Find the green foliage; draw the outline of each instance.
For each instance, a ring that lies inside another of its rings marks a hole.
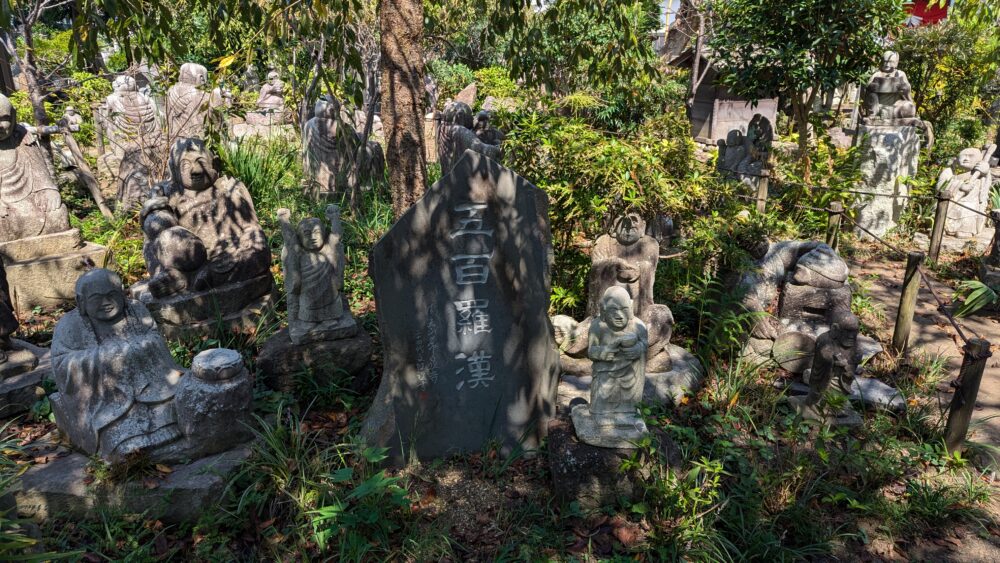
[[[517,85],[510,77],[506,68],[500,67],[489,67],[475,71],[474,76],[478,89],[478,99],[483,100],[490,96],[500,99],[514,97],[517,91]]]
[[[438,90],[438,109],[442,108],[446,100],[454,97],[464,88],[476,80],[476,76],[470,68],[461,63],[450,63],[441,59],[437,59],[428,63],[428,71],[434,77]]]
[[[1000,288],[988,286],[984,283],[977,280],[967,280],[959,283],[955,294],[962,299],[962,304],[956,312],[956,316],[962,317],[970,315],[984,308],[995,304],[1000,303]]]

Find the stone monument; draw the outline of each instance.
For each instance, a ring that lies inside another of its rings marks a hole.
[[[687,351],[670,343],[674,318],[669,306],[654,303],[653,291],[660,246],[657,240],[645,234],[645,223],[637,213],[627,213],[617,218],[612,225],[611,233],[602,235],[595,243],[591,254],[592,264],[589,276],[587,318],[579,323],[567,316],[557,316],[552,320],[561,354],[561,366],[563,373],[585,379],[591,377],[591,360],[588,356],[589,341],[588,332],[600,312],[602,297],[610,287],[623,287],[631,297],[634,316],[643,322],[648,333],[645,366],[647,377],[647,398],[650,402],[679,401],[683,395],[692,393],[700,387],[703,377],[703,371],[697,359]]]
[[[495,439],[506,453],[519,446],[535,449],[546,435],[549,418],[555,414],[558,357],[548,318],[552,253],[546,194],[522,178],[477,152],[469,151],[408,211],[371,250],[370,262],[385,360],[381,385],[360,433],[370,444],[387,447],[394,463],[412,458],[427,459],[480,450]]]
[[[951,200],[965,206],[951,204],[948,208],[947,219],[945,223],[945,234],[955,238],[968,239],[978,236],[986,227],[986,212],[993,181],[989,160],[994,147],[990,146],[985,150],[970,148],[963,149],[956,159],[953,167],[944,168],[940,174],[937,183],[937,191],[951,193]]]
[[[859,361],[857,343],[859,326],[858,319],[847,309],[840,308],[833,311],[831,315],[832,320],[830,330],[818,336],[810,370],[804,375],[810,389],[806,395],[789,397],[789,402],[798,413],[807,419],[838,425],[859,425],[862,421],[857,412],[847,402],[840,412],[829,412],[822,403],[823,396],[832,385],[835,391],[843,396],[849,396],[854,385],[855,375]]]
[[[189,62],[181,65],[178,81],[167,91],[166,114],[168,140],[175,140],[182,137],[195,138],[204,138],[206,124],[211,108],[222,104],[220,100],[214,100],[212,94],[204,90],[208,81],[208,71],[204,66]]]
[[[82,275],[77,284],[77,308],[61,318],[54,332],[52,353],[53,375],[59,392],[50,397],[57,424],[73,446],[85,453],[110,461],[121,461],[127,456],[141,452],[154,461],[175,461],[195,459],[227,450],[249,439],[253,382],[238,352],[222,349],[208,350],[196,356],[189,374],[176,365],[151,315],[141,303],[127,298],[118,275],[107,270],[97,269]]]
[[[0,94],[0,258],[5,266],[14,310],[27,311],[37,306],[56,307],[73,298],[75,282],[85,267],[104,263],[108,253],[104,247],[82,242],[78,230],[70,228],[67,209],[46,163],[46,157],[35,135],[18,122],[15,110],[8,98]]]
[[[294,389],[294,376],[304,368],[311,369],[316,377],[339,370],[353,376],[368,364],[372,343],[367,333],[360,328],[352,315],[342,291],[345,268],[339,207],[330,204],[326,211],[327,224],[316,218],[303,219],[293,228],[289,209],[278,209],[278,216],[284,240],[282,255],[289,326],[275,334],[264,344],[258,363],[271,386],[280,390]]]
[[[592,362],[593,379],[590,389],[590,404],[574,406],[571,415],[578,438],[584,443],[607,448],[631,448],[648,430],[638,411],[638,405],[643,397],[648,339],[645,324],[634,316],[632,300],[627,289],[613,285],[605,291],[600,302],[600,315],[592,320],[589,335],[588,355]]]
[[[447,172],[468,149],[482,154],[492,159],[499,159],[501,155],[499,146],[483,143],[473,130],[474,125],[472,111],[470,106],[461,102],[450,102],[446,105],[438,126],[436,140],[438,158],[442,171]]]
[[[188,331],[198,333],[210,331],[220,324],[228,328],[253,329],[259,316],[272,305],[273,278],[270,271],[270,251],[247,188],[237,180],[219,176],[214,167],[213,156],[199,139],[178,139],[172,148],[169,161],[170,179],[157,185],[144,205],[140,215],[145,236],[143,253],[151,279],[132,286],[132,293],[147,305],[166,336],[172,336]]]

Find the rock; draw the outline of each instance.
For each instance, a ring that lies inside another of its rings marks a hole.
[[[797,261],[792,280],[795,284],[812,286],[816,288],[835,289],[843,286],[848,279],[849,269],[846,263],[829,247],[824,245],[805,254]]]
[[[13,343],[21,355],[28,354],[31,358],[23,357],[18,360],[19,368],[11,369],[7,366],[0,366],[0,418],[9,418],[29,411],[39,397],[35,390],[41,386],[44,379],[51,376],[51,368],[49,350],[15,339]],[[28,366],[33,366],[27,369],[23,369]]]
[[[456,95],[453,101],[466,104],[473,109],[476,105],[478,90],[476,82],[472,82]]]
[[[779,316],[783,322],[803,321],[812,324],[827,324],[825,318],[830,310],[840,308],[850,308],[851,294],[850,287],[843,285],[834,289],[822,289],[807,285],[786,284],[779,308]]]
[[[860,363],[863,365],[880,353],[884,351],[883,346],[877,341],[867,336],[859,335],[858,337],[857,344],[858,352],[860,356]]]
[[[88,268],[105,265],[112,259],[106,247],[90,243],[81,243],[76,228],[66,232],[23,239],[9,243],[0,243],[0,252],[11,288],[11,296],[15,310],[22,314],[26,314],[36,307],[53,308],[66,305],[74,300],[74,287],[77,280]],[[75,239],[75,244],[65,244]]]
[[[636,413],[622,413],[596,414],[592,412],[589,405],[577,405],[572,408],[571,415],[576,435],[581,442],[594,446],[624,450],[634,449],[636,444],[649,432],[643,420]]]
[[[140,282],[130,287],[130,293],[137,296],[149,308],[164,335],[169,338],[208,334],[216,330],[243,332],[250,332],[257,329],[261,318],[271,312],[274,306],[273,289],[273,277],[269,274],[210,290],[185,293],[161,299],[152,297],[145,282]]]
[[[286,327],[266,341],[257,360],[257,366],[265,378],[265,384],[271,389],[287,392],[294,392],[297,388],[297,378],[304,370],[309,370],[319,386],[340,372],[356,378],[354,389],[361,389],[367,381],[360,381],[358,377],[369,364],[372,348],[372,340],[368,333],[362,330],[357,332],[352,336],[335,339],[314,341],[303,345],[292,344]]]
[[[916,177],[921,142],[915,128],[910,126],[865,126],[860,129],[863,140],[861,151],[861,174],[865,190],[883,195],[875,196],[859,196],[861,202],[856,220],[859,225],[880,237],[896,225],[906,204],[905,196],[909,195],[909,188],[899,179]],[[859,230],[857,235],[863,239],[870,239],[869,235]]]
[[[808,334],[793,331],[781,334],[775,342],[770,355],[778,365],[790,372],[798,374],[803,372],[811,366],[816,343],[816,338]]]
[[[56,517],[75,519],[99,519],[108,509],[143,515],[146,519],[157,519],[169,524],[197,521],[204,509],[216,506],[222,497],[231,475],[250,455],[251,450],[247,445],[185,464],[171,467],[172,472],[152,482],[153,488],[141,481],[86,484],[90,477],[86,470],[89,460],[82,454],[72,453],[43,464],[35,465],[20,477],[20,487],[15,493],[18,512],[21,516],[41,521]]]
[[[552,252],[547,199],[543,192],[513,172],[474,152],[468,150],[454,168],[424,194],[377,243],[370,254],[370,271],[375,283],[375,297],[385,359],[381,384],[361,434],[371,444],[389,448],[391,460],[397,464],[411,453],[421,460],[480,450],[488,441],[499,440],[504,450],[538,447],[546,432],[548,420],[555,412],[558,354],[548,317]]]
[[[906,400],[898,390],[874,378],[855,378],[851,386],[850,400],[863,403],[866,407],[873,408],[877,407],[899,412],[906,411]]]

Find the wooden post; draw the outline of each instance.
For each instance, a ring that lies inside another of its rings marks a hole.
[[[968,342],[964,349],[964,357],[959,376],[959,384],[953,396],[950,407],[945,436],[945,441],[949,454],[961,447],[965,440],[967,434],[987,360],[991,355],[991,346],[989,342],[983,339],[976,338]]]
[[[893,350],[900,355],[905,354],[911,330],[916,302],[919,290],[921,278],[918,269],[926,256],[921,252],[908,252],[907,263],[894,330],[892,344]]]
[[[92,111],[93,121],[98,155],[101,156],[105,154],[104,130],[100,104],[93,104],[91,107]]]
[[[945,189],[937,193],[937,204],[935,216],[928,253],[931,262],[936,264],[938,260],[946,223],[949,204],[954,194],[954,189]]]
[[[758,179],[756,199],[756,209],[759,214],[764,214],[766,210],[766,203],[768,195],[769,179],[769,172],[765,167]]]
[[[830,204],[828,211],[828,227],[826,235],[826,244],[836,251],[839,245],[839,235],[842,215],[844,208],[842,202],[836,201]]]

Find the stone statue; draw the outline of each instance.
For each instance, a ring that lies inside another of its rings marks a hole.
[[[2,370],[2,366],[7,363],[8,357],[8,353],[12,351],[14,347],[12,340],[12,336],[19,326],[18,320],[14,312],[13,305],[10,298],[10,293],[5,271],[2,261],[0,259],[0,370]]]
[[[205,131],[205,125],[213,100],[213,96],[204,90],[208,80],[208,71],[204,66],[193,63],[185,63],[181,65],[178,81],[167,91],[167,122],[168,138],[172,140],[183,137],[203,138]]]
[[[502,132],[491,124],[490,120],[492,116],[490,111],[483,110],[477,113],[474,120],[474,124],[473,128],[476,135],[479,140],[488,145],[499,146],[502,142],[504,137]]]
[[[841,424],[860,424],[860,418],[849,405],[840,413],[824,414],[821,408],[821,400],[832,383],[839,394],[850,395],[859,360],[857,346],[859,327],[858,319],[846,307],[833,310],[830,330],[817,337],[811,368],[805,375],[809,385],[809,393],[804,396],[789,397],[789,402],[799,414],[808,419]]]
[[[717,168],[724,173],[730,174],[735,172],[741,162],[744,160],[748,153],[746,140],[742,131],[738,129],[734,129],[729,131],[726,139],[720,139],[717,144],[719,149],[717,160]]]
[[[70,230],[67,209],[61,199],[59,191],[49,171],[44,152],[38,143],[38,138],[17,122],[15,109],[8,98],[0,93],[0,243]]]
[[[132,454],[143,453],[155,461],[175,461],[200,457],[226,450],[248,438],[247,426],[252,398],[252,381],[238,353],[230,350],[209,350],[196,357],[190,374],[186,374],[174,361],[150,314],[142,303],[127,299],[119,277],[109,270],[97,269],[82,275],[76,283],[77,307],[60,319],[54,331],[52,351],[53,375],[58,391],[51,396],[52,408],[58,426],[76,448],[109,461],[119,461]]]
[[[892,125],[897,126],[908,125],[923,127],[923,123],[917,116],[911,93],[912,88],[906,74],[898,69],[899,55],[892,51],[886,51],[879,70],[874,73],[864,91],[862,113],[865,125]]]
[[[201,140],[184,138],[176,141],[171,151],[169,165],[171,179],[156,186],[151,197],[143,207],[141,214],[146,242],[144,254],[151,277],[148,288],[154,299],[189,291],[203,291],[269,274],[270,254],[266,237],[259,224],[250,194],[240,181],[226,177],[219,178],[212,157]]]
[[[247,123],[253,125],[279,125],[285,123],[285,108],[284,95],[285,85],[276,71],[270,71],[267,76],[267,81],[261,88],[256,105],[256,111],[247,114]]]
[[[488,144],[479,139],[473,129],[474,125],[471,107],[467,104],[460,102],[449,102],[445,107],[442,118],[438,124],[437,139],[438,157],[443,174],[447,174],[466,150],[472,150],[495,160],[499,159],[501,155],[499,146]]]
[[[115,152],[121,154],[132,147],[150,150],[160,146],[162,142],[157,109],[152,99],[139,91],[135,79],[129,75],[116,77],[113,83],[114,91],[106,98],[106,134]]]
[[[601,447],[628,448],[647,431],[645,424],[639,415],[637,407],[642,398],[645,380],[648,337],[645,324],[634,316],[632,299],[624,287],[609,287],[600,299],[600,315],[591,321],[588,342],[588,355],[593,363],[593,379],[590,390],[590,404],[574,406],[572,417],[578,437],[582,442]]]
[[[71,132],[79,132],[84,118],[79,114],[77,112],[74,106],[69,105],[65,107],[63,118],[66,128]]]
[[[373,140],[369,140],[363,150],[359,151],[363,135],[354,130],[351,116],[343,110],[339,101],[331,97],[324,97],[316,102],[313,117],[306,123],[303,136],[304,163],[313,188],[321,194],[332,194],[354,189],[361,184],[367,185],[384,177],[385,162],[381,146]],[[360,157],[362,161],[359,168],[355,169],[355,159]]]
[[[345,262],[341,240],[342,234],[339,208],[335,205],[328,205],[326,211],[327,227],[319,218],[304,218],[295,228],[291,225],[289,209],[278,209],[278,216],[284,239],[282,256],[291,342],[302,345],[310,340],[324,339],[324,333],[331,329],[342,328],[347,320],[352,327],[355,323],[348,312],[342,292]]]
[[[943,169],[938,178],[937,187],[938,192],[950,192],[952,201],[985,213],[993,181],[991,170],[988,160],[993,148],[989,147],[984,151],[974,148],[967,148],[961,151],[955,161],[954,167],[958,169],[958,175],[952,166]],[[949,205],[945,227],[946,234],[956,237],[968,238],[977,236],[986,226],[985,217],[958,205]]]
[[[768,119],[760,114],[755,114],[749,123],[745,135],[741,130],[735,129],[729,132],[726,139],[718,141],[719,153],[717,160],[717,167],[724,175],[745,181],[749,178],[756,178],[766,174],[770,151],[774,136],[773,127]]]
[[[995,230],[993,238],[991,242],[986,256],[982,264],[980,272],[980,280],[985,284],[994,288],[1000,288],[1000,209],[994,209],[989,212],[991,222]]]

